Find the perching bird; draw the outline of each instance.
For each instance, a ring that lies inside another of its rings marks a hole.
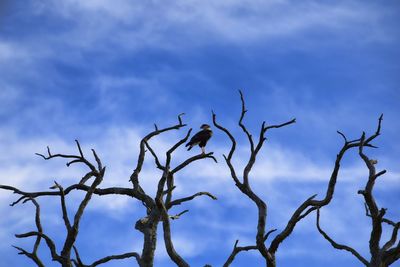
[[[203,155],[205,152],[205,147],[208,141],[211,137],[212,136],[212,132],[209,125],[205,124],[204,124],[200,127],[202,130],[195,134],[191,139],[185,146],[189,148],[186,150],[190,150],[193,146],[199,145],[199,146],[202,150]]]

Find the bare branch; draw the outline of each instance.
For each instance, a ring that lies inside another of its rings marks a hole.
[[[166,163],[165,165],[166,169],[169,169],[170,165],[171,157],[172,153],[180,146],[186,142],[189,137],[192,130],[192,128],[190,128],[187,133],[185,137],[177,142],[177,143],[170,148],[166,153]]]
[[[55,243],[52,241],[53,240],[43,233],[38,232],[34,231],[29,232],[24,234],[16,234],[15,236],[18,238],[24,238],[34,236],[40,237],[44,239],[45,239],[47,245],[50,250],[52,258],[56,261],[61,262],[61,257],[57,254],[56,249]]]
[[[76,144],[77,144],[78,150],[80,154],[81,158],[84,158],[84,156],[80,145],[78,140],[75,140]]]
[[[41,237],[37,235],[34,245],[33,249],[31,253],[22,248],[16,246],[12,246],[21,252],[19,252],[20,255],[24,255],[31,259],[39,267],[44,267],[44,265],[40,259],[37,254],[37,251],[41,241]],[[39,233],[43,233],[43,231],[40,220],[40,206],[36,200],[31,198],[27,199],[22,203],[27,203],[25,202],[30,201],[34,204],[35,208],[35,222],[37,229]]]
[[[177,186],[173,186],[171,187],[166,189],[163,193],[163,195],[166,195],[172,193],[172,192],[176,187]]]
[[[227,129],[216,123],[216,116],[213,112],[213,122],[215,126],[226,134],[230,138],[232,145],[228,157],[224,156],[226,162],[231,172],[231,176],[235,182],[236,185],[242,193],[249,197],[256,205],[258,209],[258,218],[256,240],[256,246],[262,256],[266,259],[268,266],[275,266],[275,256],[265,245],[265,237],[269,237],[265,233],[265,229],[267,213],[267,204],[251,190],[249,183],[249,174],[256,160],[257,154],[261,149],[266,139],[264,135],[267,130],[273,128],[279,128],[294,123],[295,119],[282,124],[265,127],[265,122],[263,122],[261,127],[258,144],[254,148],[254,142],[252,136],[242,122],[243,119],[246,112],[244,100],[242,92],[240,90],[240,94],[242,105],[242,109],[239,121],[239,125],[247,136],[250,144],[250,157],[243,171],[243,183],[241,183],[237,176],[236,171],[231,162],[232,157],[235,150],[236,144],[235,138],[233,136]]]
[[[382,252],[386,251],[392,247],[395,243],[397,239],[398,231],[400,227],[400,222],[399,222],[394,226],[390,240],[387,241],[384,245],[381,250]]]
[[[18,189],[14,187],[6,185],[0,185],[0,188],[6,190],[13,191],[14,193],[22,195],[19,199],[11,204],[12,207],[22,200],[29,198],[34,198],[42,196],[59,196],[61,192],[57,191],[47,191],[29,192],[25,192]],[[134,190],[130,188],[116,187],[111,187],[109,188],[102,188],[104,189],[96,188],[94,190],[94,194],[102,196],[103,195],[123,195],[138,198],[140,198]],[[81,184],[74,184],[64,189],[64,194],[66,195],[70,193],[71,191],[76,190],[87,191],[91,188],[89,186]]]
[[[199,154],[191,157],[180,164],[170,171],[171,174],[174,174],[178,172],[185,167],[191,163],[198,160],[206,158],[210,158],[213,159],[217,164],[217,161],[215,157],[213,156],[213,152],[208,152],[210,153],[203,154]]]
[[[254,153],[254,142],[252,136],[244,125],[242,121],[243,121],[244,116],[247,111],[245,107],[245,102],[241,90],[239,90],[242,106],[241,113],[239,121],[239,125],[242,129],[243,131],[246,135],[249,141],[250,145],[250,149],[251,153]]]
[[[84,198],[81,202],[76,213],[75,214],[73,224],[71,227],[67,228],[67,236],[65,240],[63,248],[61,252],[61,256],[69,259],[71,251],[72,248],[76,240],[78,234],[80,221],[84,211],[89,202],[90,201],[96,187],[102,182],[105,172],[106,167],[102,167],[104,168],[99,171],[101,172],[96,173],[96,177],[92,184],[86,193]]]
[[[189,212],[189,210],[185,210],[175,215],[171,216],[169,216],[170,219],[175,220],[180,218],[181,216],[182,215],[188,212]]]
[[[161,165],[161,164],[158,157],[152,148],[146,140],[145,143],[147,149],[148,149],[154,158],[155,159],[155,163],[158,169],[163,170],[165,170],[165,167]]]
[[[271,234],[276,231],[278,230],[276,229],[272,229],[270,230],[265,234],[264,238],[264,242],[267,240],[270,235]]]
[[[321,200],[314,200],[316,195],[311,197],[302,203],[295,211],[291,217],[283,231],[277,235],[271,243],[270,248],[270,252],[276,252],[279,246],[291,233],[298,222],[313,211],[326,205],[332,200],[340,168],[341,161],[348,150],[355,147],[359,147],[361,143],[367,143],[360,139],[350,141],[346,141],[347,139],[344,134],[339,132],[345,140],[345,142],[343,146],[337,155],[333,171],[332,172],[327,189],[325,197]],[[368,138],[371,142],[377,135],[376,134]]]
[[[49,160],[55,158],[61,158],[72,159],[72,161],[71,161],[66,164],[68,167],[72,164],[77,163],[82,163],[84,164],[91,169],[91,171],[95,172],[97,170],[96,169],[93,164],[90,163],[83,155],[83,153],[80,145],[78,141],[76,139],[75,141],[76,143],[78,148],[79,154],[79,156],[75,155],[63,154],[51,154],[49,146],[48,148],[47,146],[48,156],[43,156],[45,155],[38,153],[34,153],[37,155],[41,157],[46,160]]]
[[[66,227],[66,228],[69,232],[71,228],[71,225],[68,216],[65,200],[65,196],[63,187],[60,185],[55,181],[54,180],[55,186],[55,187],[59,189],[60,195],[61,205],[63,217],[64,223]]]
[[[91,177],[95,176],[95,173],[93,172],[89,172],[83,177],[82,178],[79,183],[80,184],[82,185],[86,183]]]
[[[75,253],[76,258],[76,262],[75,260],[72,260],[76,266],[77,267],[86,267],[83,263],[81,259],[78,251],[75,245],[73,245],[73,249]]]
[[[294,123],[296,122],[296,120],[294,117],[293,119],[284,123],[275,125],[271,125],[264,128],[264,132],[265,132],[270,129],[276,128],[280,128]]]
[[[180,113],[178,116],[178,120],[180,125],[183,125],[182,120],[182,116],[186,114],[184,113]]]
[[[243,251],[256,250],[258,249],[257,246],[249,246],[241,247],[237,246],[239,241],[240,240],[236,240],[234,247],[226,262],[224,263],[223,267],[228,267],[233,262],[236,255]]]
[[[17,254],[24,255],[29,258],[39,267],[45,267],[45,266],[35,253],[31,253],[22,248],[17,246],[12,246],[21,252]]]
[[[341,135],[343,138],[346,145],[348,142],[347,138],[346,137],[342,132],[338,131],[336,132]]]
[[[91,149],[94,157],[97,163],[98,167],[97,166],[98,170],[99,170],[103,169],[103,166],[100,159],[97,154],[95,150],[93,149]]]
[[[383,222],[394,227],[396,227],[396,225],[400,223],[400,222],[396,223],[393,221],[386,218],[382,218],[382,222]],[[371,214],[369,213],[368,206],[365,202],[364,204],[366,213],[365,215],[368,217],[371,217]],[[364,190],[360,190],[363,191],[365,194]]]
[[[389,266],[393,263],[399,259],[400,259],[400,241],[399,241],[396,246],[388,250],[383,252],[383,260],[386,265],[384,266]]]
[[[277,235],[275,237],[272,241],[270,246],[269,249],[272,253],[276,253],[280,245],[293,231],[298,222],[301,220],[312,211],[315,209],[311,209],[303,213],[307,208],[311,205],[312,201],[317,195],[315,194],[303,202],[295,211],[289,220],[285,228]]]
[[[213,123],[215,127],[222,131],[228,136],[231,141],[232,144],[231,145],[230,151],[227,158],[224,154],[224,158],[230,170],[231,174],[231,176],[235,182],[235,183],[237,186],[241,186],[242,184],[239,180],[237,176],[236,172],[232,164],[231,165],[231,160],[236,147],[236,141],[232,134],[225,128],[220,125],[216,122],[216,115],[213,111],[212,113],[213,119]]]
[[[360,261],[366,266],[369,266],[369,262],[364,258],[354,249],[350,247],[345,245],[339,244],[336,242],[331,238],[321,229],[319,221],[320,215],[320,211],[321,210],[317,209],[317,218],[316,223],[318,231],[322,234],[325,239],[328,240],[331,245],[335,248],[341,250],[345,250],[351,253],[352,254]]]
[[[372,221],[372,229],[370,237],[369,245],[372,258],[372,261],[378,260],[376,259],[380,257],[381,250],[379,245],[382,233],[382,224],[381,224],[384,213],[384,209],[380,212],[372,193],[376,177],[377,177],[375,167],[372,161],[363,153],[363,149],[365,140],[365,133],[363,132],[360,143],[359,148],[359,155],[363,160],[367,167],[369,171],[369,176],[363,195],[366,204],[370,213]],[[381,116],[379,120],[379,124],[377,132],[379,134]]]
[[[88,266],[90,267],[94,267],[108,262],[112,260],[126,259],[128,258],[135,257],[140,267],[141,261],[140,256],[138,253],[134,252],[130,252],[128,253],[118,255],[114,255],[108,256],[96,261],[90,265]]]
[[[167,127],[159,130],[155,124],[155,130],[146,135],[140,142],[140,147],[139,154],[136,167],[130,177],[129,181],[131,181],[133,185],[136,197],[144,203],[146,203],[146,206],[149,207],[156,205],[155,204],[152,198],[146,194],[139,184],[139,174],[143,166],[145,156],[146,148],[145,150],[146,144],[150,139],[164,132],[173,130],[177,130],[187,125],[182,123],[182,119],[183,113],[178,115],[178,121],[179,123],[173,126]],[[150,151],[154,155],[155,155]]]
[[[184,202],[190,201],[199,196],[207,196],[214,200],[217,200],[217,197],[208,192],[199,192],[191,196],[183,198],[177,199],[176,199],[172,201],[167,205],[167,209],[169,209],[174,206],[182,204]]]
[[[189,267],[188,263],[177,253],[175,249],[172,241],[169,217],[167,210],[163,202],[161,197],[158,197],[156,200],[157,205],[161,212],[164,234],[164,240],[167,252],[171,259],[180,267]]]

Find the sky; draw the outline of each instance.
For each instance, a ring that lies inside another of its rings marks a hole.
[[[378,160],[377,170],[386,169],[387,173],[377,181],[375,191],[378,204],[387,209],[387,218],[399,222],[400,180],[400,146],[397,140],[400,128],[399,114],[400,110],[400,4],[396,1],[351,1],[227,0],[223,1],[41,0],[14,1],[1,0],[0,9],[0,184],[12,185],[27,191],[46,190],[56,181],[65,187],[79,181],[86,169],[76,166],[67,168],[63,160],[44,161],[33,153],[45,153],[47,144],[56,153],[77,153],[74,140],[78,138],[87,155],[93,147],[108,168],[101,187],[118,186],[130,187],[129,177],[136,164],[140,139],[154,128],[154,122],[161,128],[176,124],[178,114],[184,112],[185,128],[156,137],[151,144],[161,156],[191,128],[196,132],[203,123],[211,124],[211,109],[217,114],[217,120],[234,134],[239,144],[233,163],[240,170],[249,158],[249,145],[237,124],[241,106],[238,89],[243,91],[248,111],[244,120],[250,131],[257,135],[262,122],[277,124],[296,118],[296,124],[271,131],[250,176],[250,183],[256,192],[268,205],[267,229],[282,229],[293,211],[312,194],[324,195],[334,161],[343,141],[336,131],[340,130],[350,139],[358,139],[364,131],[371,135],[376,129],[378,117],[383,113],[382,135],[374,142],[380,148],[367,150],[368,155]],[[176,249],[191,266],[223,266],[237,238],[240,245],[252,245],[255,241],[257,211],[255,205],[237,189],[221,156],[229,151],[230,143],[224,134],[216,130],[205,150],[214,152],[218,162],[203,160],[192,164],[176,177],[176,197],[188,196],[199,191],[209,191],[219,199],[199,198],[174,209],[176,213],[189,209],[180,219],[172,222],[172,235]],[[77,243],[83,261],[89,263],[108,255],[141,250],[142,236],[133,226],[145,213],[139,201],[123,197],[94,197],[84,214]],[[364,257],[369,258],[368,241],[371,225],[365,216],[363,200],[356,192],[365,186],[368,170],[353,149],[344,157],[333,202],[321,210],[321,225],[336,241],[355,247]],[[276,254],[278,266],[362,266],[352,255],[332,248],[316,229],[314,212],[298,224],[293,233],[281,246]],[[27,258],[18,255],[12,244],[31,250],[33,239],[17,240],[13,234],[34,230],[34,208],[29,203],[8,207],[18,197],[10,192],[0,190],[0,266],[34,266]],[[53,238],[60,248],[65,233],[58,198],[40,198],[44,231]],[[150,156],[145,162],[140,181],[148,194],[154,194],[159,175]],[[231,266],[262,266],[263,260],[257,252],[239,254]],[[174,266],[168,257],[160,235],[155,266]],[[201,151],[197,148],[187,151],[182,147],[174,154],[173,165]],[[72,215],[83,195],[77,192],[68,196],[68,210]],[[47,266],[57,266],[50,258],[47,248],[42,244],[40,255]],[[136,266],[134,259],[109,262],[103,266]],[[383,240],[389,238],[390,230],[385,228]]]

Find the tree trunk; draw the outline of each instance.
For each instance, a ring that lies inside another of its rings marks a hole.
[[[68,257],[68,259],[63,260],[61,265],[63,266],[61,267],[73,267],[72,263],[70,259],[70,257]]]
[[[267,257],[266,262],[267,263],[266,266],[269,267],[276,267],[276,265],[275,254],[271,254],[271,259],[268,259]]]
[[[145,217],[137,221],[135,225],[136,229],[143,233],[144,237],[144,241],[142,253],[141,258],[141,262],[140,267],[153,267],[154,261],[154,257],[157,241],[157,230],[159,219],[154,216]]]

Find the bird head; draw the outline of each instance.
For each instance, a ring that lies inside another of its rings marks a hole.
[[[208,129],[211,127],[207,124],[202,124],[200,128],[204,130]]]

